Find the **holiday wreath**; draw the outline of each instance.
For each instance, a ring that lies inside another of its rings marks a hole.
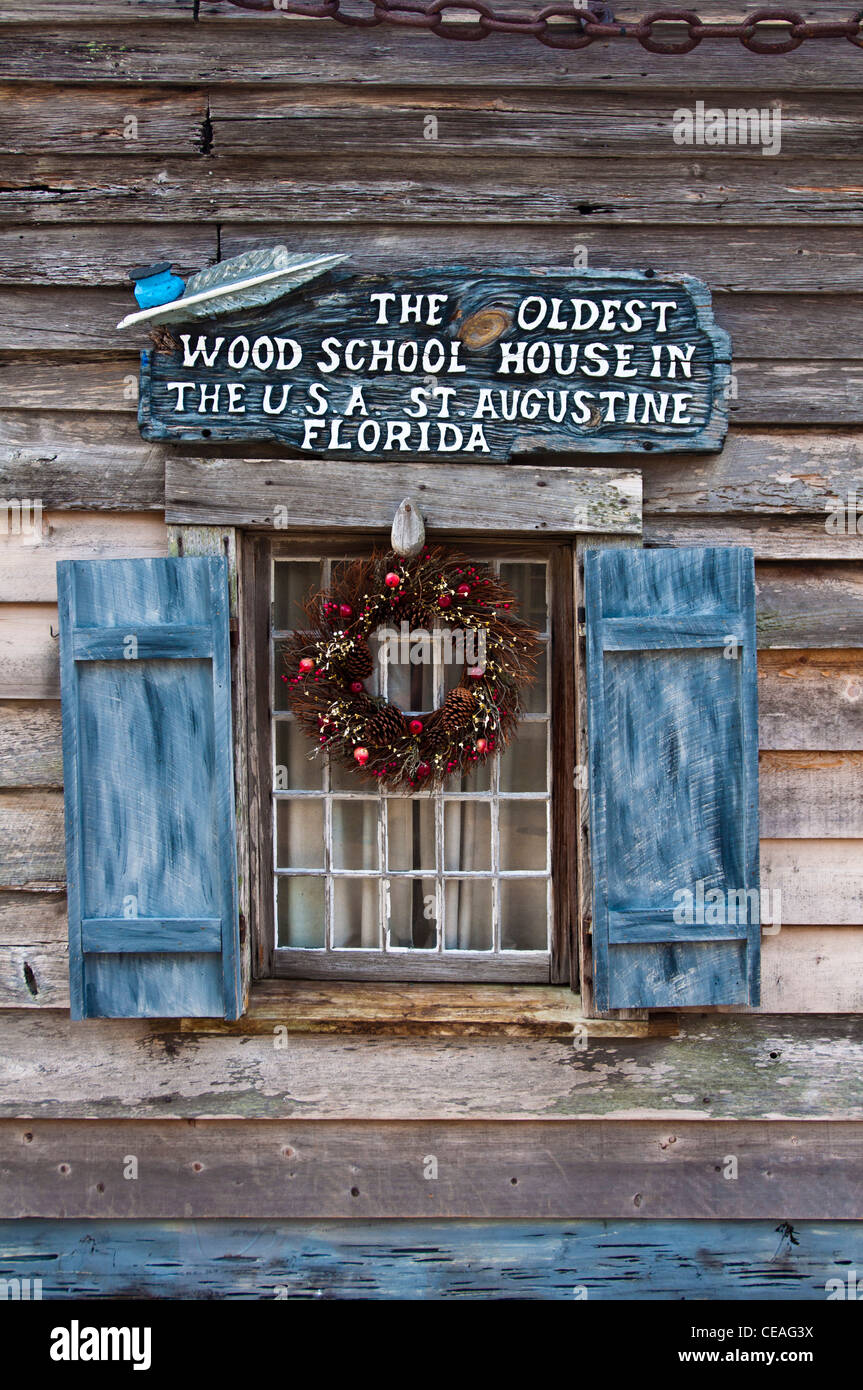
[[[437,546],[410,558],[390,551],[343,565],[329,590],[312,596],[305,605],[309,628],[291,634],[282,651],[291,708],[304,731],[332,758],[387,787],[408,790],[439,785],[451,776],[462,776],[504,748],[513,735],[520,715],[522,691],[532,678],[538,647],[536,632],[517,615],[517,599],[489,566],[475,563]],[[479,664],[464,664],[460,678],[435,711],[407,718],[397,706],[370,693],[365,684],[375,669],[370,640],[377,629],[401,630],[404,622],[412,635],[432,635],[443,623],[483,639],[466,647],[484,652]]]

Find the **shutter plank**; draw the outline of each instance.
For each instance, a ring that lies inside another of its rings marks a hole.
[[[598,1009],[688,1006],[758,1002],[759,945],[757,779],[757,714],[753,556],[739,547],[661,551],[610,548],[588,551],[585,558],[590,749],[591,830],[594,868],[593,950]]]
[[[67,561],[58,565],[72,1017],[237,1017],[240,1009],[238,924],[231,732],[227,565],[221,556],[100,561]]]

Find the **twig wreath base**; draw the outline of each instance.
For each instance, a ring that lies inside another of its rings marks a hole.
[[[309,628],[293,633],[284,645],[282,679],[289,687],[289,703],[302,729],[332,760],[389,789],[412,790],[439,786],[451,778],[464,776],[505,748],[517,728],[524,689],[532,681],[539,647],[536,632],[518,616],[516,597],[487,564],[476,564],[447,549],[434,546],[409,559],[390,550],[341,566],[330,590],[313,596],[304,604]],[[404,621],[413,635],[430,636],[443,624],[463,631],[468,651],[475,636],[475,650],[482,650],[480,635],[484,635],[484,656],[480,664],[464,666],[458,684],[447,693],[442,705],[426,714],[406,717],[398,707],[370,693],[366,684],[375,667],[369,640],[380,627],[398,633]]]

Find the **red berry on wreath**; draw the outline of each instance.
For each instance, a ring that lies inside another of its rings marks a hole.
[[[353,755],[355,760],[360,766],[364,766],[367,762],[369,758],[369,752],[367,748],[361,746],[354,749]]]
[[[351,605],[347,603],[342,603],[339,607],[339,611],[340,615],[343,619],[347,619],[351,617],[353,613],[353,609]]]
[[[314,670],[315,664],[314,659],[307,657],[300,659],[299,666],[300,670],[305,673],[308,673]]]
[[[401,578],[397,573],[390,571],[385,576],[385,584],[391,588],[396,588],[400,586],[401,582]]]
[[[457,593],[462,597],[468,597],[471,591],[470,585],[463,583],[458,586]]]
[[[412,719],[409,724],[409,729],[412,734],[419,735],[423,730],[423,722],[418,719]]]
[[[488,741],[483,737],[481,737],[476,740],[476,749],[478,753],[482,754],[486,752],[488,748]]]
[[[452,601],[451,596],[447,593],[442,593],[438,599],[438,606],[445,609],[450,607]]]
[[[426,778],[430,773],[431,769],[429,763],[422,762],[418,764],[416,771],[417,778]]]
[[[359,680],[353,680],[350,684],[350,689],[353,694],[358,694],[362,693],[364,689],[363,682]]]

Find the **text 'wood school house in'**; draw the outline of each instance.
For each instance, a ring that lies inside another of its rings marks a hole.
[[[0,1280],[42,1279],[43,1297],[294,1297],[565,1297],[825,1299],[829,1282],[862,1256],[863,1039],[863,312],[861,32],[849,9],[811,0],[798,20],[749,26],[726,0],[705,0],[699,20],[643,26],[638,7],[588,22],[563,15],[513,32],[464,11],[363,27],[208,0],[8,0],[0,30]]]

